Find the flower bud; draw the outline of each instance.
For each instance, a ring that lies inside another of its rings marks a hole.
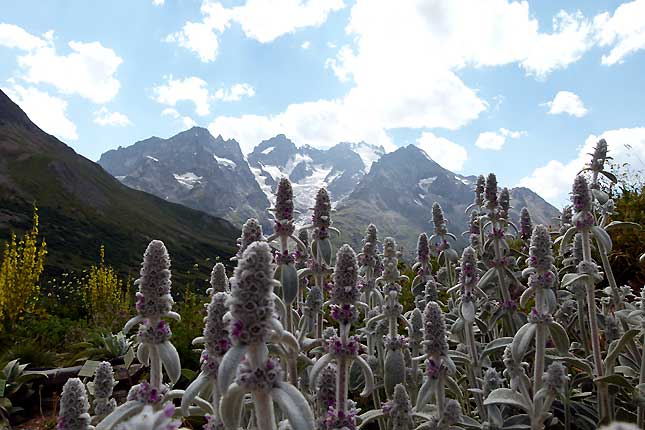
[[[213,268],[211,273],[210,282],[211,287],[210,294],[213,294],[219,292],[229,292],[229,282],[224,265],[221,263],[217,263]]]
[[[181,421],[172,419],[175,412],[173,404],[169,402],[165,404],[161,410],[156,411],[153,407],[148,405],[143,408],[143,410],[126,421],[115,427],[115,430],[177,430],[181,425]]]
[[[274,316],[274,300],[272,296],[275,283],[273,278],[275,267],[269,245],[264,242],[253,242],[245,251],[234,272],[235,287],[232,292],[229,301],[230,310],[232,318],[229,330],[232,337],[233,343],[245,345],[266,342],[270,333],[270,324]]]
[[[95,372],[93,381],[87,384],[94,399],[93,403],[94,407],[94,415],[100,418],[102,418],[110,414],[116,407],[116,400],[111,398],[113,393],[113,389],[116,384],[113,373],[113,368],[109,362],[103,361],[97,367]]]
[[[566,372],[566,368],[560,363],[562,362],[554,361],[548,367],[546,372],[543,377],[543,385],[553,392],[561,392],[564,388],[569,378]]]
[[[497,179],[495,173],[490,173],[487,178],[485,188],[485,197],[487,208],[490,210],[494,209],[498,206],[497,183]]]
[[[356,256],[353,250],[349,245],[345,244],[337,252],[335,269],[333,276],[334,285],[331,292],[331,298],[337,304],[354,304],[358,298],[360,293],[357,287],[358,275],[358,269]]]
[[[446,334],[446,329],[444,316],[439,305],[435,302],[428,302],[426,306],[424,314],[424,323],[425,327],[424,334],[424,343],[425,351],[428,356],[432,356],[436,355],[443,356],[448,354],[448,346]]]
[[[216,377],[221,357],[227,352],[231,344],[228,331],[228,324],[224,321],[224,317],[228,310],[226,303],[228,299],[228,294],[220,292],[213,295],[207,309],[207,313],[203,334],[205,341],[205,348],[201,358],[201,369]]]
[[[533,228],[531,219],[530,214],[527,208],[523,207],[520,214],[520,238],[525,241],[529,240],[531,236]]]
[[[88,430],[90,426],[89,404],[87,398],[85,387],[79,378],[70,378],[64,385],[60,400],[60,408],[57,420],[57,430]]]
[[[312,223],[315,228],[314,233],[314,239],[324,239],[329,237],[329,229],[331,222],[331,204],[329,194],[325,188],[321,188],[316,195],[315,205],[313,209]]]
[[[588,185],[587,181],[584,176],[579,175],[575,178],[573,186],[571,199],[575,213],[578,214],[582,212],[591,212],[591,204],[592,200],[590,191]]]
[[[428,237],[426,233],[421,233],[418,238],[417,247],[417,262],[423,263],[428,262],[430,254],[430,250],[428,242]]]
[[[139,290],[136,295],[137,299],[136,307],[140,316],[149,319],[158,319],[166,315],[172,308],[173,300],[170,294],[171,287],[170,259],[164,243],[158,240],[152,240],[145,251],[139,279],[134,283],[139,285]]]

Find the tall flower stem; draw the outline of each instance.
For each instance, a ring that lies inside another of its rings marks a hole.
[[[600,336],[596,314],[595,291],[595,287],[592,280],[586,281],[586,288],[588,312],[588,317],[590,326],[592,351],[594,362],[594,368],[597,378],[604,376],[604,366],[600,344]],[[606,384],[598,384],[597,388],[598,394],[598,403],[602,417],[609,416],[608,393]],[[583,258],[585,262],[592,263],[590,240],[589,233],[586,229],[581,232],[583,244]]]

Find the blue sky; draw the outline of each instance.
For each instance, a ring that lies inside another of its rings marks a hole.
[[[327,147],[342,141],[366,141],[390,149],[415,143],[446,167],[466,175],[496,171],[502,185],[527,185],[557,206],[565,202],[573,176],[586,160],[584,154],[599,137],[606,137],[616,160],[630,162],[637,169],[645,168],[645,77],[645,1],[589,1],[425,0],[251,0],[241,1],[141,0],[98,2],[63,0],[3,2],[0,26],[0,85],[39,125],[94,161],[107,150],[155,135],[166,138],[192,125],[208,127],[213,134],[237,139],[246,153],[261,140],[283,132],[298,144]]]

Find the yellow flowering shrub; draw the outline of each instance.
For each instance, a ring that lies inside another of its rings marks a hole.
[[[34,207],[33,223],[32,228],[18,241],[16,235],[12,234],[11,239],[5,244],[0,271],[0,321],[6,321],[13,323],[25,313],[33,311],[38,300],[40,291],[39,280],[44,267],[45,257],[47,253],[45,239],[38,243],[38,217],[37,208]]]
[[[119,279],[117,272],[110,266],[105,263],[105,250],[103,244],[100,249],[100,261],[98,265],[92,265],[84,281],[82,281],[85,285],[84,295],[85,303],[91,317],[95,322],[104,326],[111,326],[119,320],[121,314],[127,314],[130,303],[129,297],[121,279]]]

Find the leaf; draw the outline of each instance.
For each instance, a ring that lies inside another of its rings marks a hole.
[[[174,345],[171,342],[167,341],[162,343],[157,346],[159,352],[159,356],[166,372],[171,381],[175,383],[180,379],[181,375],[181,370],[180,359],[177,351]]]
[[[603,169],[600,173],[606,177],[611,181],[614,183],[616,183],[618,182],[617,178],[614,174],[604,170]]]
[[[317,243],[317,251],[319,250],[321,253],[323,260],[329,265],[331,264],[332,250],[331,242],[327,237],[326,239],[318,240],[314,241]]]
[[[575,227],[570,227],[565,233],[564,235],[560,237],[562,242],[560,245],[560,256],[564,256],[570,248],[571,242],[577,230]]]
[[[498,388],[490,393],[488,397],[484,401],[484,405],[504,404],[517,407],[522,409],[528,412],[532,407],[526,403],[526,401],[522,395],[515,391],[507,388]]]
[[[332,355],[328,353],[320,357],[314,364],[309,374],[310,386],[315,387],[318,374],[332,361],[333,357]]]
[[[359,418],[361,421],[359,425],[357,426],[356,430],[360,430],[367,424],[375,419],[377,419],[384,416],[382,411],[381,409],[377,409],[375,410],[370,410],[360,415]]]
[[[620,353],[625,347],[634,337],[640,333],[640,331],[636,329],[631,329],[626,332],[623,335],[618,341],[610,346],[607,356],[604,362],[606,371],[608,372],[613,369],[614,364]]]
[[[547,355],[546,357],[552,360],[557,361],[562,361],[566,363],[568,368],[575,368],[581,370],[585,373],[591,377],[593,377],[593,369],[591,363],[586,360],[571,356],[553,356]]]
[[[187,416],[190,407],[194,400],[208,383],[210,378],[204,373],[200,373],[198,377],[187,387],[181,399],[181,412],[183,416]]]
[[[602,228],[598,226],[592,226],[591,229],[594,236],[599,243],[602,244],[602,247],[607,254],[612,250],[612,242],[611,238],[607,232]]]
[[[591,279],[589,275],[587,274],[577,274],[569,273],[564,275],[562,279],[561,288],[565,288],[575,282],[580,281],[584,281],[586,282]]]
[[[290,304],[296,299],[298,293],[299,283],[298,273],[293,264],[280,264],[281,270],[280,275],[280,279],[282,287],[282,291],[283,299],[285,303]]]
[[[482,276],[477,284],[477,287],[481,289],[482,288],[487,284],[488,284],[495,274],[495,269],[494,267],[487,270],[483,276],[482,274]]]
[[[640,224],[633,222],[613,221],[603,228],[607,231],[620,228],[633,228],[641,230],[640,229],[642,228]]]
[[[535,334],[536,330],[536,324],[531,323],[527,323],[519,329],[513,338],[511,346],[512,353],[513,357],[516,361],[521,362]]]
[[[560,353],[565,354],[568,352],[570,346],[570,342],[567,334],[565,329],[561,325],[556,322],[552,322],[548,324],[551,337],[555,344],[557,349]]]
[[[126,402],[118,407],[98,424],[95,428],[97,430],[109,430],[115,427],[119,423],[126,420],[140,412],[143,408],[144,404],[136,400],[132,400]]]
[[[474,323],[475,317],[475,307],[473,302],[471,301],[467,301],[469,302],[462,302],[461,305],[461,312],[463,317],[466,322],[472,324],[473,321]]]
[[[277,387],[271,391],[271,395],[278,404],[280,408],[287,416],[289,422],[293,430],[309,430],[315,427],[314,417],[307,401],[301,393],[295,388],[289,384],[282,382]]]
[[[219,410],[221,420],[227,429],[238,429],[241,416],[241,413],[244,401],[245,390],[235,383],[232,383],[224,393],[220,401]]]
[[[628,379],[621,375],[617,374],[611,374],[613,375],[608,375],[596,378],[594,380],[595,383],[602,383],[614,385],[625,388],[630,391],[634,389],[633,383],[631,383]]]
[[[218,388],[220,393],[224,393],[235,377],[236,372],[238,367],[246,352],[246,346],[240,345],[235,345],[228,350],[222,358],[218,370]]]
[[[482,360],[486,355],[491,354],[501,349],[505,349],[507,345],[513,341],[513,337],[504,337],[498,338],[493,340],[486,345],[481,354]]]

